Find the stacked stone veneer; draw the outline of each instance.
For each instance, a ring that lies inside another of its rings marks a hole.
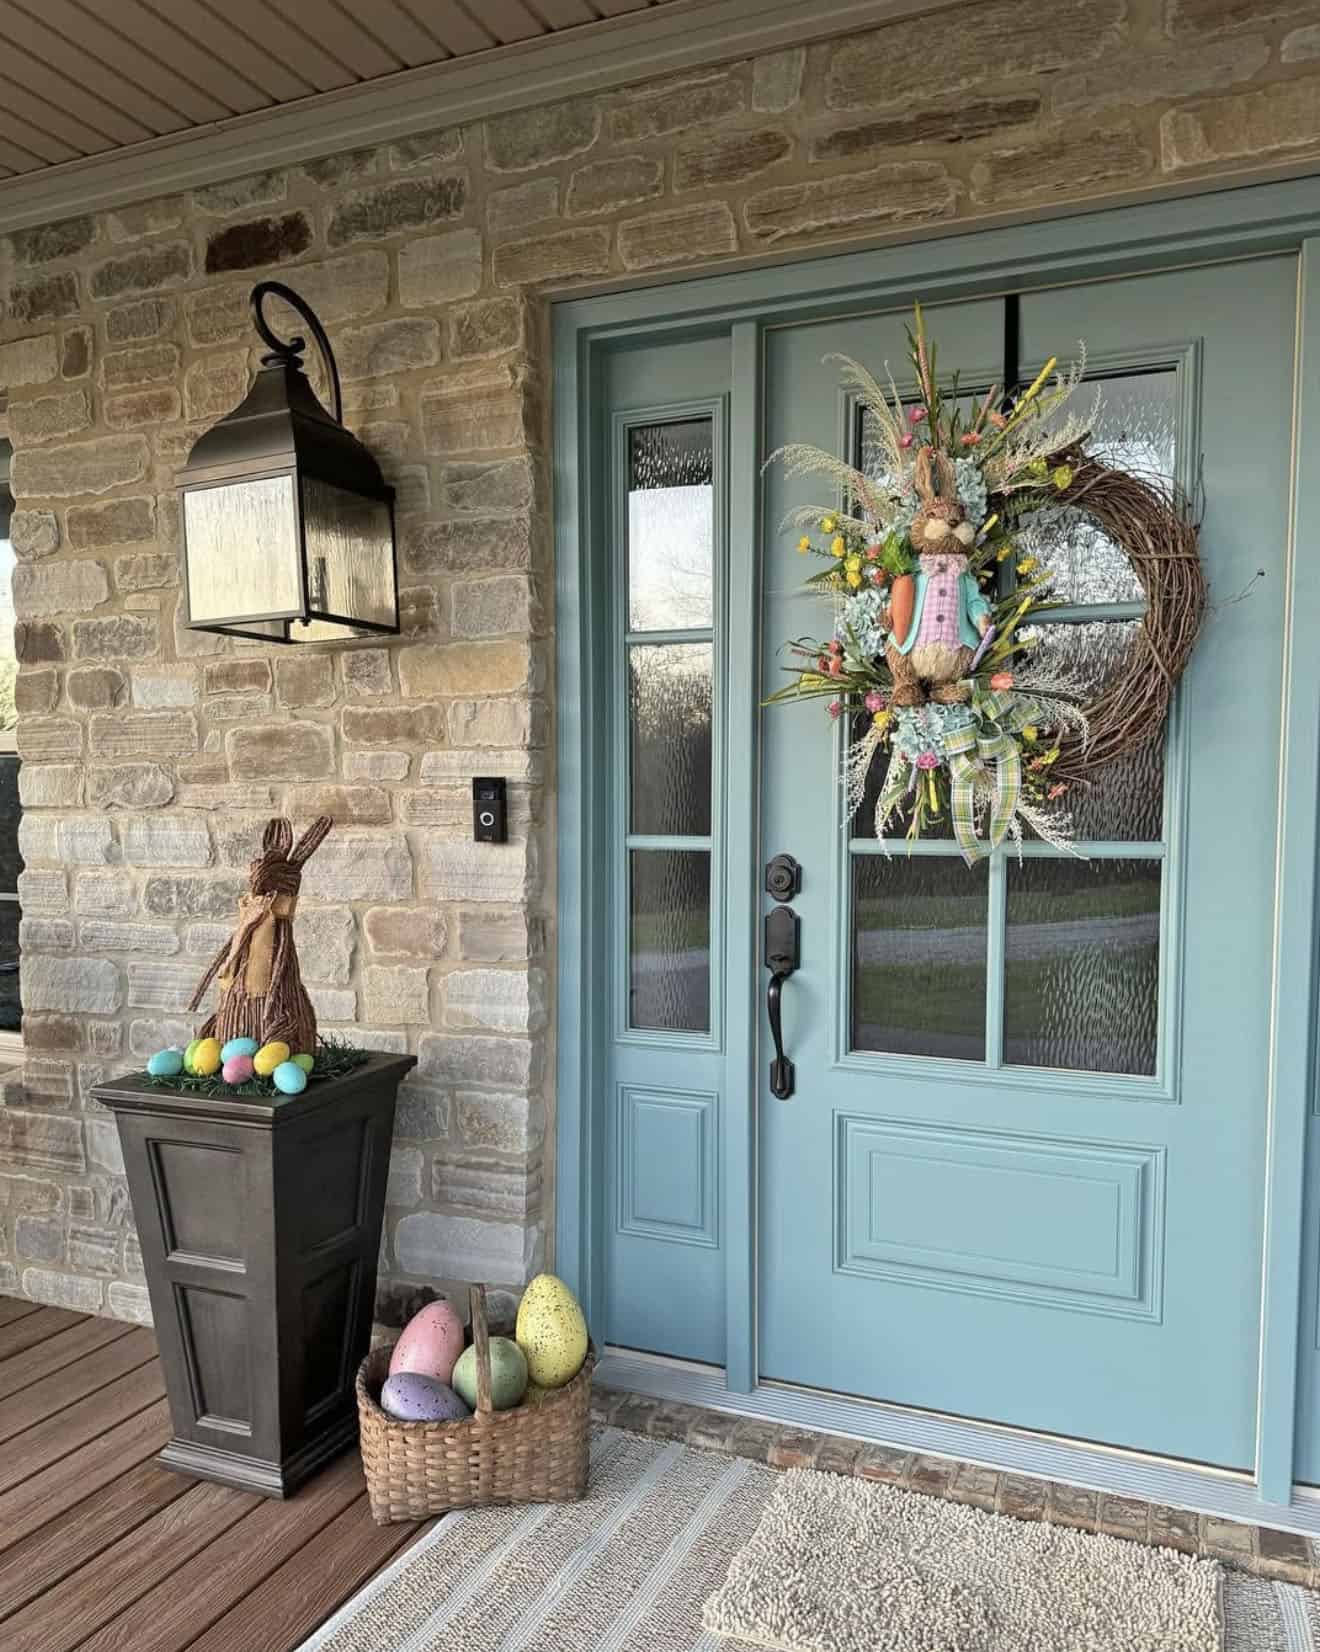
[[[337,829],[309,867],[297,926],[304,967],[325,1028],[420,1057],[399,1109],[382,1277],[394,1284],[478,1277],[515,1285],[546,1258],[552,1057],[551,558],[546,450],[548,382],[546,289],[945,228],[960,220],[1311,162],[1320,154],[1320,7],[1291,0],[983,1],[847,39],[475,124],[20,232],[0,244],[0,432],[13,439],[23,825],[23,988],[28,1059],[0,1103],[0,1292],[140,1318],[148,1311],[114,1129],[89,1087],[193,1031],[184,1007],[198,973],[225,935],[260,826],[272,811],[335,815]],[[181,628],[177,470],[199,432],[241,399],[256,359],[246,300],[253,279],[272,271],[299,288],[330,326],[345,380],[347,415],[399,488],[403,634],[397,642],[295,653],[234,644]],[[469,779],[478,771],[511,777],[511,843],[501,848],[470,843]]]

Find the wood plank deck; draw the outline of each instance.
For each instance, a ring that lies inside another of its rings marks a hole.
[[[154,1337],[139,1327],[0,1298],[0,1646],[7,1652],[289,1652],[425,1528],[410,1524],[378,1529],[371,1520],[357,1452],[348,1452],[285,1503],[197,1481],[158,1467],[153,1459],[170,1434]]]

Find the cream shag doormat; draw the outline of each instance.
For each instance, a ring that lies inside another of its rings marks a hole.
[[[724,1586],[706,1603],[705,1624],[715,1632],[779,1652],[1148,1652],[1222,1652],[1219,1563],[1042,1523],[1026,1523],[885,1486],[800,1470],[787,1473],[774,1490],[754,1536],[735,1558]]]

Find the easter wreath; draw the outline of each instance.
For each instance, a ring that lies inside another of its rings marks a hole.
[[[1063,375],[1053,357],[1024,391],[960,400],[956,377],[944,395],[919,304],[909,338],[916,399],[905,402],[890,376],[884,387],[863,365],[841,355],[842,378],[874,420],[884,474],[868,475],[819,447],[792,443],[771,456],[791,477],[822,473],[840,489],[841,505],[797,507],[783,525],[822,532],[823,542],[803,531],[797,549],[827,562],[807,583],[834,604],[833,635],[790,642],[792,681],[767,703],[826,697],[831,717],[860,713],[845,764],[848,816],[857,811],[877,757],[887,763],[873,819],[876,838],[905,817],[909,840],[946,818],[966,862],[1028,829],[1044,841],[1066,848],[1075,834],[1068,797],[1104,767],[1160,737],[1174,690],[1195,645],[1207,597],[1196,524],[1187,501],[1169,480],[1112,465],[1089,445],[1100,399],[1085,418],[1063,410],[1083,378],[1084,357]],[[1147,604],[1126,657],[1096,698],[1079,670],[1038,659],[1032,618],[1057,605],[1047,546],[1067,533],[1073,510],[1081,510],[1130,562]]]

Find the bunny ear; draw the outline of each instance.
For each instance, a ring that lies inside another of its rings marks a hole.
[[[265,853],[275,852],[287,855],[293,841],[292,823],[286,818],[276,817],[270,820],[265,830],[263,841],[263,849]]]
[[[297,864],[302,864],[312,855],[333,826],[333,819],[329,816],[320,816],[310,826],[294,848],[289,858]]]
[[[925,503],[929,504],[937,497],[938,491],[936,480],[932,473],[933,450],[928,444],[919,449],[914,466],[914,482],[919,498]]]
[[[935,472],[937,492],[940,498],[950,501],[955,501],[957,496],[956,471],[953,462],[947,454],[937,450],[933,455],[933,464]]]

